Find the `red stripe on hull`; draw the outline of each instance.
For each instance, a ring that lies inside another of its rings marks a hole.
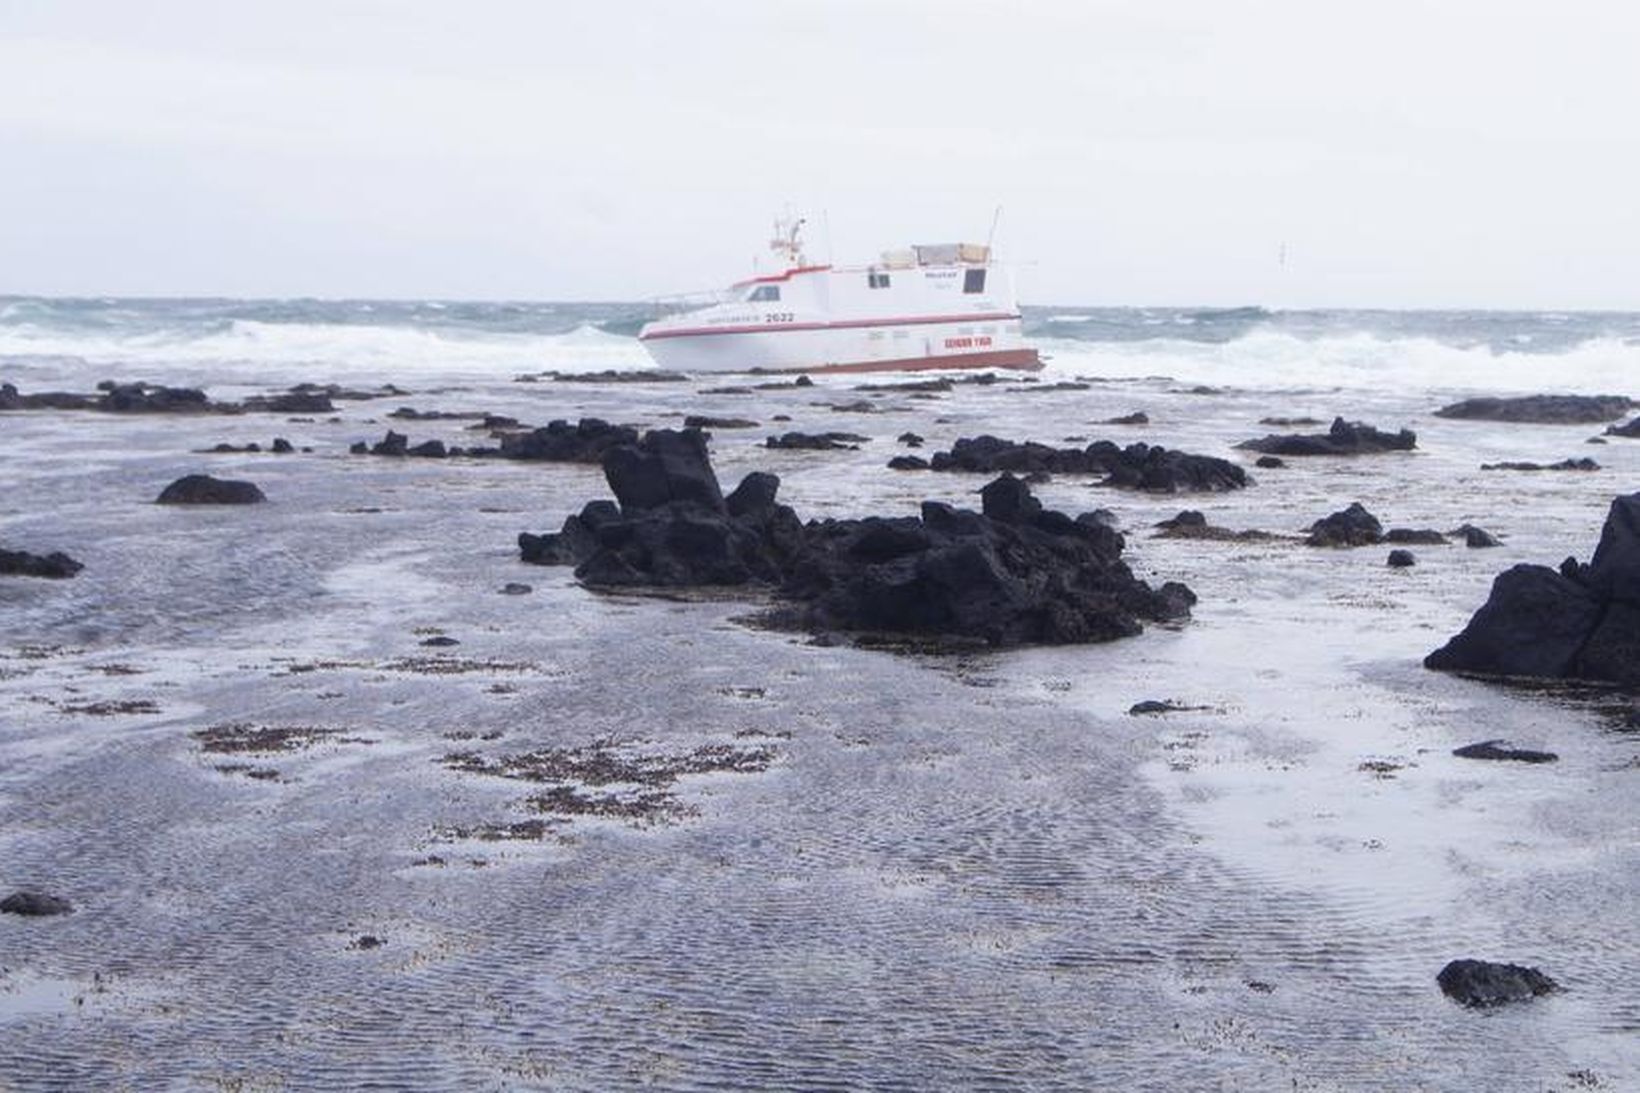
[[[1045,367],[1036,349],[1012,349],[963,354],[954,354],[820,365],[776,369],[756,368],[747,371],[763,373],[852,373],[886,371],[956,370],[978,368],[1001,368],[1024,371],[1037,371]]]
[[[1021,316],[1015,313],[988,313],[962,315],[892,318],[836,322],[767,324],[712,327],[698,327],[640,334],[640,341],[682,337],[700,337],[755,333],[776,333],[800,331],[854,329],[880,327],[1008,321],[1020,320]]]

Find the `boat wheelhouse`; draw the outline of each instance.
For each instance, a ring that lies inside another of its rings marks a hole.
[[[643,327],[638,337],[661,368],[685,372],[848,372],[980,368],[1041,369],[1039,354],[1025,343],[1010,270],[994,261],[989,245],[958,243],[915,246],[884,252],[877,263],[848,267],[808,264],[798,240],[801,220],[777,225],[771,248],[783,261],[780,271],[737,283],[709,304],[654,320]]]

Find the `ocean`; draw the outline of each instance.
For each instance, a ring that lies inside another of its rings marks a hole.
[[[644,369],[639,304],[0,298],[0,379],[26,394],[130,380],[200,388],[219,401],[331,382],[375,397],[337,399],[333,412],[157,415],[34,410],[1,413],[0,545],[84,562],[72,580],[0,578],[0,889],[35,888],[72,900],[73,914],[35,921],[0,914],[0,1088],[511,1089],[1571,1090],[1640,1088],[1640,743],[1631,696],[1581,688],[1515,689],[1424,670],[1421,659],[1464,625],[1508,566],[1590,556],[1613,497],[1640,489],[1640,444],[1591,426],[1448,420],[1433,411],[1467,394],[1551,391],[1640,396],[1640,314],[1028,308],[1026,330],[1050,360],[1040,375],[933,391],[861,390],[895,377],[819,376],[812,387],[755,387],[719,376],[638,384],[579,374]],[[609,490],[597,466],[353,455],[391,430],[456,446],[488,442],[483,414],[677,427],[687,413],[750,421],[712,429],[711,458],[725,487],[764,470],[802,518],[914,515],[925,498],[973,508],[985,477],[886,468],[915,432],[926,454],[978,433],[1057,444],[1141,440],[1238,461],[1255,481],[1234,493],[1153,496],[1062,474],[1033,488],[1049,509],[1110,512],[1143,579],[1184,581],[1201,597],[1189,621],[1106,644],[940,654],[813,641],[749,624],[757,596],[604,594],[519,559],[518,533],[549,531]],[[678,775],[660,813],[585,815],[530,806],[544,784],[495,774],[518,756],[643,756],[670,763],[753,748],[756,764]],[[1238,441],[1338,416],[1418,433],[1415,451],[1257,467]],[[1384,548],[1305,547],[1307,525],[1358,500],[1391,527],[1491,530],[1502,546],[1417,545],[1415,568],[1389,569]],[[1443,998],[1435,974],[1457,957],[1530,964],[1559,981],[1562,992],[1487,1013]],[[162,487],[189,472],[256,482],[267,503],[214,509],[155,505]],[[1211,541],[1159,537],[1154,525],[1186,508],[1272,538]],[[1541,765],[1468,761],[1452,749],[1494,737],[1559,755]],[[766,436],[842,429],[865,439],[837,451],[770,450]],[[1576,458],[1592,471],[1498,471],[1482,464]],[[1187,707],[1158,717],[1129,714],[1146,699]]]
[[[49,374],[53,363],[82,362],[126,369],[165,368],[177,375],[205,374],[215,364],[254,367],[277,379],[319,369],[335,374],[450,372],[492,376],[499,371],[582,370],[647,367],[650,361],[633,336],[653,310],[643,303],[557,303],[442,301],[75,299],[0,297],[0,365],[14,375]],[[1559,388],[1571,391],[1625,390],[1640,363],[1640,313],[1441,311],[1273,311],[1264,309],[1025,307],[1025,332],[1049,357],[1054,371],[1085,371],[1109,377],[1186,374],[1202,382],[1281,386],[1323,383],[1363,388],[1398,383],[1504,391],[1534,391],[1552,367]]]

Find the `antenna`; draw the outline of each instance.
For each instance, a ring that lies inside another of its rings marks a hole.
[[[986,247],[988,252],[991,248],[995,237],[1002,212],[1002,205],[998,204],[995,209],[989,234],[988,234]]]

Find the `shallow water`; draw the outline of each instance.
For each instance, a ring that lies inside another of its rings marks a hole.
[[[1640,1085],[1640,834],[1635,733],[1616,730],[1596,701],[1512,691],[1423,671],[1418,660],[1462,625],[1506,565],[1589,555],[1610,497],[1640,484],[1640,441],[1584,446],[1600,428],[1444,422],[1429,411],[1484,384],[1387,367],[1379,383],[1234,371],[1234,340],[1214,371],[1119,379],[1052,394],[963,385],[935,399],[883,393],[878,414],[835,413],[857,379],[744,396],[700,394],[723,379],[660,386],[525,382],[423,364],[412,379],[362,365],[328,374],[280,361],[146,363],[143,379],[207,384],[218,398],[343,375],[415,388],[406,398],[340,404],[339,420],[129,418],[48,412],[0,416],[10,471],[0,522],[7,546],[68,551],[87,566],[74,580],[0,582],[0,887],[38,886],[77,903],[63,919],[0,921],[0,1082],[24,1087],[829,1088],[1551,1089]],[[960,435],[1141,439],[1213,454],[1266,431],[1259,417],[1337,414],[1420,433],[1416,454],[1289,463],[1236,495],[1161,498],[1109,492],[1063,477],[1038,490],[1050,507],[1115,511],[1141,575],[1186,581],[1202,597],[1192,622],[1114,644],[938,658],[816,645],[741,625],[747,603],[600,596],[516,559],[517,532],[550,530],[605,488],[595,468],[348,456],[347,444],[399,431],[470,444],[463,422],[391,422],[395,405],[664,425],[690,412],[753,417],[767,427],[714,436],[720,478],[771,469],[801,516],[912,512],[923,497],[975,505],[982,479],[884,470],[907,428],[940,449]],[[645,825],[587,816],[556,820],[541,841],[486,841],[450,832],[529,819],[530,784],[449,770],[442,756],[581,747],[601,738],[676,756],[706,743],[773,748],[768,771],[681,776],[672,790],[688,812]],[[1501,550],[1418,546],[1416,569],[1389,571],[1384,551],[1151,539],[1149,524],[1191,506],[1222,526],[1292,532],[1355,499],[1395,527],[1482,525],[1506,538]],[[1484,1015],[1448,1003],[1433,982],[1446,960],[1469,956],[1538,965],[1565,993]],[[247,509],[179,511],[150,504],[167,481],[196,470],[257,481],[271,500]],[[249,756],[206,753],[191,733],[225,723],[342,729],[302,750]],[[761,438],[786,429],[858,431],[874,438],[856,453],[771,452]],[[1560,753],[1547,767],[1463,761],[1450,748],[1494,736]],[[111,373],[106,361],[54,357],[12,382],[84,390]],[[1588,475],[1479,472],[1481,462],[1589,455],[1605,467]],[[1106,373],[1104,352],[1064,342],[1045,379]],[[314,451],[290,456],[192,454],[219,441],[267,443],[276,434]],[[1537,385],[1556,390],[1610,386],[1563,363]],[[1206,707],[1152,719],[1124,713],[1147,697]],[[70,709],[98,702],[152,702],[158,712],[95,716]],[[1153,423],[1138,429],[1094,424],[1142,408]],[[461,640],[448,650],[418,644],[435,630]]]

